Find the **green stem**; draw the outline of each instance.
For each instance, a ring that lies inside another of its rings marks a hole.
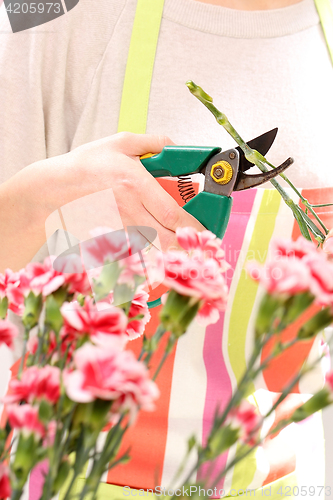
[[[23,493],[23,489],[15,489],[14,491],[13,489],[11,496],[11,500],[20,500],[21,497]]]
[[[25,330],[24,337],[23,350],[19,368],[17,378],[20,380],[23,370],[24,366],[25,358],[27,350],[27,344],[29,337],[29,329],[26,328]]]
[[[146,365],[148,364],[152,356],[157,349],[162,338],[167,332],[165,328],[160,324],[157,329],[155,333],[151,338],[145,340],[148,344],[148,349],[145,347],[143,347],[139,356],[138,360],[143,360]]]
[[[169,355],[169,352],[166,351],[163,356],[157,368],[155,373],[152,378],[153,381],[155,381],[158,375],[166,360]]]
[[[314,208],[318,208],[322,207],[333,206],[333,203],[319,204],[310,204],[309,202],[309,206],[310,206]]]
[[[99,485],[100,478],[106,469],[107,470],[113,467],[117,462],[121,461],[121,457],[108,467],[107,466],[116,453],[123,437],[128,428],[128,424],[123,428],[121,433],[117,433],[117,429],[119,429],[124,418],[123,414],[114,428],[112,428],[109,432],[102,451],[95,455],[90,473],[86,480],[85,485],[80,495],[80,500],[84,500],[88,493],[92,493],[92,500],[95,498]],[[114,435],[116,435],[116,439],[114,439]]]

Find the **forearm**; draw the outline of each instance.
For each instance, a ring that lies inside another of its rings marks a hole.
[[[44,180],[40,175],[38,178],[39,168],[33,165],[23,170],[11,178],[6,182],[0,185],[0,270],[2,272],[7,268],[17,271],[28,263],[40,248],[45,241],[45,221],[50,212],[49,211],[51,207],[45,206],[43,182]]]

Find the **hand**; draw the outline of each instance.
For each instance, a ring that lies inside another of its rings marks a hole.
[[[39,204],[45,199],[44,206],[48,214],[73,201],[93,193],[101,192],[111,187],[124,226],[138,225],[151,227],[157,230],[163,251],[177,245],[175,235],[176,227],[194,226],[197,230],[205,229],[196,219],[181,208],[175,201],[146,170],[140,161],[140,156],[148,152],[157,153],[161,151],[166,144],[173,144],[171,140],[165,136],[141,135],[126,133],[121,133],[110,137],[92,142],[78,148],[67,154],[37,163],[29,167],[40,188],[35,190],[39,195]],[[104,220],[101,224],[118,229],[111,221]],[[86,215],[82,214],[83,224]]]

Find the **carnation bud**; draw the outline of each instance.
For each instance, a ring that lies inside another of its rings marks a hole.
[[[51,404],[44,399],[40,402],[40,403],[38,411],[38,417],[40,421],[44,424],[46,424],[52,419],[53,413],[53,409]]]
[[[26,434],[24,432],[20,432],[19,438],[14,460],[11,467],[14,473],[19,484],[23,487],[27,480],[30,472],[34,465],[38,462],[41,457],[41,451],[43,450],[39,443],[40,439],[36,435],[32,433]]]
[[[333,319],[332,309],[331,307],[327,307],[321,310],[307,321],[299,330],[297,335],[299,339],[307,340],[313,337],[318,333],[331,324]]]
[[[166,330],[171,331],[177,338],[184,334],[192,321],[195,317],[199,309],[200,301],[199,301],[192,297],[180,295],[179,293],[174,290],[170,290],[165,304],[161,312],[160,317],[162,323]]]
[[[318,392],[313,396],[306,402],[298,408],[296,409],[291,418],[292,422],[298,422],[303,420],[311,415],[316,412],[324,408],[332,403],[332,395],[329,389],[326,386]]]
[[[91,403],[92,407],[92,411],[91,415],[90,424],[92,426],[96,429],[100,429],[102,427],[106,424],[108,420],[108,415],[113,401],[109,401],[97,399]]]
[[[27,329],[31,329],[38,324],[40,313],[42,309],[42,298],[41,294],[37,296],[31,291],[25,299],[24,304],[25,306],[22,321],[24,325]]]
[[[255,326],[256,338],[259,338],[266,333],[271,329],[274,318],[281,318],[284,312],[284,307],[285,299],[280,296],[277,296],[266,293],[262,299],[259,308],[258,314],[257,314]]]
[[[283,317],[283,321],[285,326],[287,326],[293,322],[312,304],[314,300],[314,296],[308,292],[303,292],[292,296],[287,300],[286,305],[285,313]]]
[[[205,451],[205,457],[207,460],[211,460],[217,457],[225,451],[229,449],[237,440],[239,436],[239,428],[235,428],[230,424],[220,428],[213,432],[209,438],[207,446],[207,451]]]
[[[56,299],[51,295],[47,297],[46,301],[45,320],[45,324],[51,328],[55,333],[59,333],[60,330],[63,324],[63,318],[60,311],[60,305]]]

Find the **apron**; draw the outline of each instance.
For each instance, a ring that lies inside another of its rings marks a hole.
[[[185,336],[180,339],[174,351],[169,357],[157,380],[161,395],[154,413],[141,412],[135,426],[126,435],[120,452],[131,447],[131,461],[105,474],[100,485],[98,500],[108,500],[125,496],[143,496],[152,495],[144,490],[171,486],[173,477],[186,450],[186,440],[194,433],[205,443],[211,426],[217,404],[223,409],[245,368],[251,349],[253,338],[252,326],[262,291],[246,274],[244,266],[247,259],[254,258],[262,262],[266,259],[270,240],[275,237],[289,237],[296,239],[300,233],[291,213],[275,189],[253,189],[248,191],[233,194],[233,206],[229,224],[223,242],[227,260],[231,265],[227,278],[230,290],[227,310],[221,314],[218,322],[205,328],[194,322]],[[298,424],[293,424],[265,443],[232,469],[220,483],[216,496],[243,496],[246,489],[255,490],[255,496],[269,496],[271,500],[280,500],[282,496],[299,496],[300,486],[324,485],[324,452],[321,416],[317,414]],[[127,64],[119,120],[118,130],[145,134],[146,128],[150,88],[164,0],[138,0]],[[269,365],[253,386],[252,400],[262,413],[266,413],[279,396],[279,391],[301,367],[305,360],[318,355],[319,338],[293,347]],[[323,368],[319,367],[310,377],[304,378],[266,424],[268,429],[287,416],[314,387],[319,388],[324,380]],[[329,0],[315,0],[330,53],[333,60],[333,16]],[[302,190],[302,195],[313,203],[322,203],[333,197],[333,188]],[[39,466],[31,475],[27,500],[37,500],[41,488],[43,468]],[[212,470],[212,477],[239,452],[236,445],[216,460]],[[148,336],[154,333],[157,325],[159,308],[155,308],[145,332]],[[333,227],[333,212],[327,207],[321,209],[321,217],[327,227]],[[162,179],[161,184],[177,199],[176,182]],[[165,348],[163,341],[152,367],[156,369]],[[129,345],[137,355],[141,349],[141,339]],[[76,491],[81,491],[85,478],[85,473],[77,480]],[[292,338],[295,333],[290,328],[283,333],[285,340]],[[270,344],[262,353],[262,359],[268,356],[274,346]],[[203,478],[207,469],[203,467],[192,481]],[[138,490],[124,494],[123,485]],[[312,459],[310,463],[303,458],[309,456],[310,449]],[[64,489],[57,497],[63,499]]]

